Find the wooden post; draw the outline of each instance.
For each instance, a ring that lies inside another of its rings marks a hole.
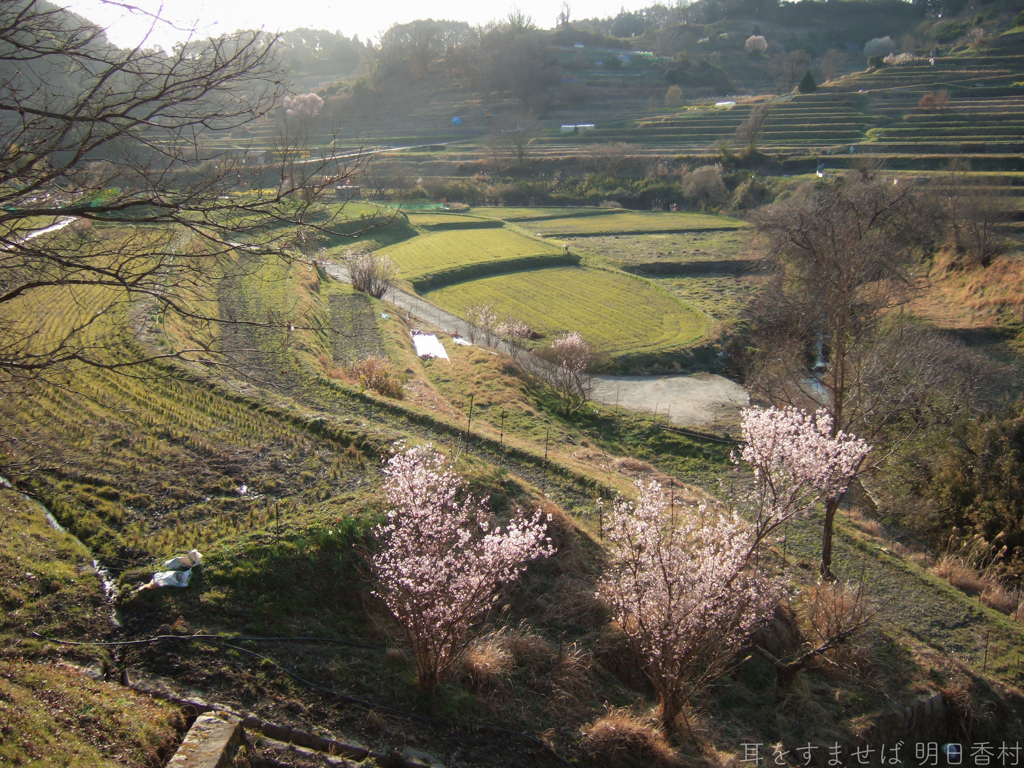
[[[551,426],[547,427],[545,442],[545,468],[548,463],[548,444],[550,433],[550,427]]]
[[[500,451],[503,455],[504,450],[503,447],[503,441],[504,423],[506,412],[503,407],[501,414],[500,442]]]
[[[467,431],[466,438],[468,443],[470,437],[471,431],[471,427],[473,407],[473,403],[475,395],[471,393],[470,398],[470,404],[468,418]]]

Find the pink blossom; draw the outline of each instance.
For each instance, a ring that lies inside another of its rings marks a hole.
[[[832,437],[833,421],[829,413],[822,409],[812,415],[795,408],[773,409],[748,408],[742,411],[742,433],[745,444],[738,458],[753,466],[756,486],[748,501],[754,512],[756,529],[759,539],[768,535],[789,519],[807,512],[820,501],[841,495],[871,448],[864,440],[840,432]]]
[[[515,580],[529,560],[554,554],[539,512],[528,517],[518,508],[504,526],[491,526],[486,501],[464,493],[463,479],[446,464],[444,457],[428,445],[397,452],[384,467],[388,521],[374,531],[381,547],[371,561],[378,586],[374,594],[383,599],[403,628],[414,655],[420,685],[431,691],[468,643],[472,623],[497,602],[501,585]]]
[[[756,541],[754,529],[734,514],[730,516],[710,512],[705,505],[669,508],[660,485],[637,483],[639,497],[635,503],[617,499],[605,528],[612,560],[599,589],[658,695],[665,727],[670,729],[690,697],[729,669],[738,650],[758,624],[770,618],[781,594],[782,582],[751,563]]]

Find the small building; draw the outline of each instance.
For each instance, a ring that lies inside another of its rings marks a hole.
[[[335,191],[336,199],[343,201],[348,201],[361,198],[361,188],[357,185],[347,185],[340,185],[335,187]]]
[[[595,124],[563,124],[561,127],[560,132],[564,134],[567,133],[579,134],[587,130],[591,130],[595,128]]]

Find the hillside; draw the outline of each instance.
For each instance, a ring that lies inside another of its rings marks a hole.
[[[209,120],[183,109],[186,128],[146,147],[152,127],[132,127],[92,156],[5,149],[0,267],[0,546],[0,764],[163,767],[202,711],[243,719],[246,733],[228,760],[236,768],[263,766],[741,766],[756,756],[783,766],[884,765],[898,743],[908,764],[929,763],[915,747],[956,743],[966,750],[1024,741],[1024,513],[1018,492],[1024,457],[1024,250],[1024,34],[1018,4],[702,1],[538,28],[515,12],[489,28],[429,19],[395,26],[371,44],[309,29],[289,32],[271,66],[288,69],[290,95],[307,94],[290,115],[268,95],[262,117]],[[519,510],[548,537],[532,558],[502,567],[495,592],[473,559],[522,547],[531,534]],[[390,583],[380,563],[401,550],[404,521],[420,548]],[[650,607],[683,606],[657,627],[655,651],[637,651]],[[387,284],[381,299],[355,288],[361,263]],[[630,573],[642,585],[632,614],[614,590]],[[436,621],[419,623],[394,605],[419,598]],[[428,458],[409,476],[395,459],[438,452],[436,481]],[[477,590],[481,607],[461,624],[451,615]],[[191,569],[157,577],[193,550]],[[450,541],[436,531],[467,517]],[[686,695],[667,695],[673,673]],[[418,354],[435,341],[445,357]],[[815,89],[794,87],[810,71]]]

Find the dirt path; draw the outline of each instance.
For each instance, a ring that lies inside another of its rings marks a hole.
[[[702,426],[711,423],[731,423],[737,421],[740,409],[749,405],[749,395],[741,385],[721,376],[703,373],[692,375],[650,376],[597,376],[594,383],[593,399],[598,402],[662,414],[673,424],[688,426]]]
[[[750,404],[748,393],[738,384],[720,376],[703,373],[694,375],[652,376],[595,376],[593,395],[594,401],[608,405],[617,405],[631,409],[665,414],[672,424],[687,426],[701,426],[713,423],[730,423],[737,420],[739,409]],[[430,323],[443,332],[467,337],[471,336],[468,322],[412,294],[392,288],[385,299],[408,315]],[[342,265],[327,263],[323,267],[331,277],[348,283],[348,272]],[[541,362],[525,354],[519,362],[528,369],[541,366]],[[509,353],[503,342],[496,345],[501,352]]]

